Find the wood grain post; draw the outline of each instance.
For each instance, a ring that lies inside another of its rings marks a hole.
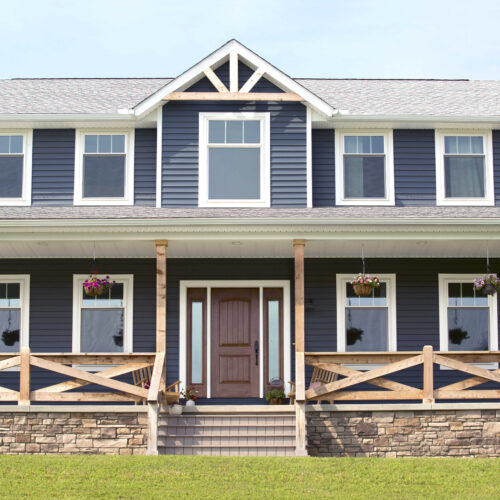
[[[166,352],[166,298],[167,276],[167,252],[168,242],[165,240],[156,241],[156,277],[157,275],[156,283],[156,352]]]
[[[433,374],[434,362],[433,347],[429,345],[423,347],[423,403],[434,403],[434,389]]]
[[[305,240],[293,240],[294,251],[295,273],[295,355],[296,411],[296,456],[307,456],[306,439],[306,418],[305,385],[305,311],[304,307],[305,301],[304,256],[305,248]]]
[[[158,424],[159,404],[155,402],[148,402],[148,435],[146,455],[158,455]]]
[[[20,355],[20,387],[19,400],[18,404],[24,406],[30,406],[30,348],[21,348]]]

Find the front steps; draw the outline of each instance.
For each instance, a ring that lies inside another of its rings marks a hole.
[[[174,416],[163,413],[159,417],[158,440],[158,454],[175,455],[249,456],[295,456],[295,406],[286,407],[256,406],[214,406],[206,407],[200,406],[193,408],[185,408],[184,415]]]

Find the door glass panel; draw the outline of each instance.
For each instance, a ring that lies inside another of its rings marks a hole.
[[[191,306],[191,383],[196,384],[201,384],[203,381],[202,369],[203,369],[203,301],[192,301]]]
[[[448,328],[449,342],[448,344],[449,350],[456,351],[489,350],[489,309],[486,307],[462,308],[450,307],[448,310]]]
[[[346,351],[388,351],[388,312],[386,308],[346,308]]]
[[[267,302],[268,306],[268,377],[270,381],[276,378],[280,378],[280,317],[279,312],[280,300],[270,300]]]

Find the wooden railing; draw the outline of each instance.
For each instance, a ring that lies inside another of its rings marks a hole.
[[[19,391],[0,386],[0,401],[15,401],[22,405],[28,405],[33,402],[159,402],[165,387],[164,378],[165,362],[165,353],[98,353],[77,354],[67,353],[32,353],[26,348],[19,353],[0,355],[0,371],[19,366]],[[31,366],[69,377],[70,380],[31,391]],[[127,374],[139,369],[154,366],[149,390],[113,378]],[[89,385],[96,385],[112,391],[106,392],[83,392],[74,390]],[[112,366],[98,372],[90,372],[75,366],[92,365],[100,366],[107,365]]]
[[[432,346],[424,346],[423,351],[409,352],[350,352],[346,353],[320,352],[305,352],[305,365],[323,368],[344,377],[330,383],[306,390],[306,399],[320,401],[367,400],[421,400],[425,403],[432,403],[436,399],[500,399],[500,389],[469,390],[471,388],[490,381],[500,384],[500,370],[496,369],[491,370],[475,365],[500,361],[500,351],[456,351],[434,352]],[[438,388],[434,386],[434,364],[436,364],[474,376],[464,380]],[[408,385],[384,378],[385,376],[423,364],[423,379],[421,388]],[[362,383],[367,383],[386,390],[344,390]],[[383,365],[367,371],[360,371],[345,365],[374,364]]]

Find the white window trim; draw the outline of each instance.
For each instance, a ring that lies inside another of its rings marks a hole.
[[[491,130],[479,131],[472,131],[468,132],[463,130],[435,130],[436,179],[436,202],[437,206],[492,206],[495,204],[494,181],[493,156],[492,134]],[[485,161],[485,198],[446,198],[445,196],[444,145],[444,140],[445,136],[479,136],[483,137],[483,141]]]
[[[242,112],[229,112],[227,113],[199,113],[199,207],[270,207],[270,113]],[[262,139],[261,150],[261,155],[260,188],[261,196],[259,200],[210,200],[208,194],[208,123],[210,119],[231,120],[243,120],[248,119],[261,120],[261,135]]]
[[[397,323],[396,300],[396,274],[377,274],[381,282],[386,282],[387,297],[388,323],[388,352],[397,352]],[[337,319],[337,352],[346,352],[345,321],[346,288],[345,284],[353,281],[354,274],[336,274],[336,285],[337,297],[336,301]],[[348,366],[354,369],[361,370],[370,370],[384,365],[379,364],[349,364]]]
[[[29,348],[29,340],[30,302],[30,275],[0,275],[0,283],[18,283],[20,286],[20,308],[21,312],[20,317],[20,348]],[[18,366],[3,370],[5,371],[19,371],[21,367]],[[6,353],[2,352],[2,354],[10,354]]]
[[[113,129],[111,130],[77,129],[75,141],[75,169],[74,192],[74,205],[95,206],[130,205],[134,205],[134,159],[135,129]],[[125,184],[124,197],[115,197],[83,198],[83,165],[84,143],[85,135],[125,135],[125,152],[126,156],[125,165]]]
[[[291,356],[290,352],[291,342],[291,327],[290,316],[291,312],[290,283],[287,279],[274,281],[266,280],[211,280],[191,281],[180,281],[179,334],[179,378],[182,382],[181,391],[185,386],[187,378],[187,288],[205,288],[207,292],[207,320],[206,334],[207,344],[206,348],[207,358],[206,369],[207,391],[207,398],[211,398],[211,288],[259,288],[259,345],[264,346],[264,305],[263,292],[264,288],[283,288],[283,294],[283,368],[285,392],[289,393],[290,389],[289,381],[291,376]],[[259,384],[259,397],[264,398],[264,349],[261,348],[259,352],[260,379]]]
[[[19,135],[23,136],[23,175],[22,196],[19,198],[0,198],[0,206],[31,206],[32,186],[32,160],[33,138],[33,129],[24,130],[3,130],[0,132],[0,136],[4,136]]]
[[[449,351],[448,346],[448,283],[473,282],[477,277],[477,275],[469,274],[438,274],[439,286],[439,324],[440,346],[440,351]],[[497,294],[488,296],[490,334],[489,343],[489,350],[498,351],[498,327]],[[474,365],[487,369],[494,369],[498,368],[498,363],[491,362],[489,363],[479,363]],[[448,370],[450,368],[440,365],[440,369]]]
[[[393,129],[355,130],[343,130],[335,129],[335,185],[336,205],[343,206],[353,206],[357,205],[364,206],[391,206],[395,205],[394,170],[393,147]],[[385,198],[344,198],[344,135],[368,136],[375,135],[384,137],[386,194]]]
[[[110,279],[119,283],[123,283],[124,318],[124,329],[123,354],[133,353],[133,275],[125,275],[117,274],[115,275],[110,275]],[[90,276],[87,274],[81,274],[77,275],[73,275],[73,309],[72,332],[72,353],[78,354],[81,353],[81,306],[83,295],[83,282]],[[91,371],[97,371],[105,368],[109,366],[84,365],[79,367]],[[106,275],[96,275],[100,278],[104,278]]]

